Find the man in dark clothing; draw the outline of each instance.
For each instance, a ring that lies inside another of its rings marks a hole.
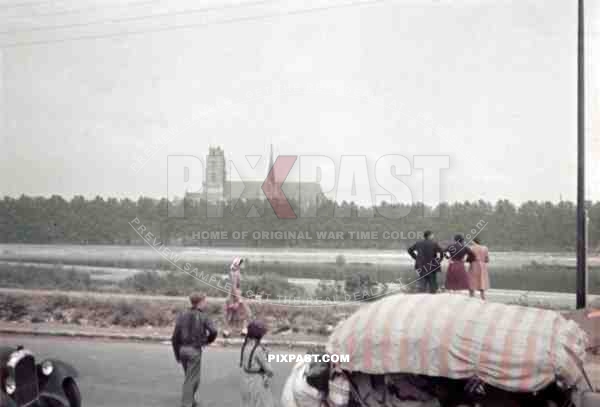
[[[419,288],[421,292],[437,293],[438,289],[437,275],[441,270],[441,265],[443,257],[443,252],[438,243],[433,240],[433,235],[431,231],[425,231],[424,236],[424,240],[419,241],[407,249],[408,253],[415,261],[415,269],[419,277]]]
[[[217,336],[217,331],[213,323],[206,315],[203,311],[206,304],[206,298],[204,294],[192,294],[190,297],[191,309],[179,315],[175,327],[172,337],[172,344],[175,357],[178,363],[181,363],[185,373],[185,379],[182,391],[182,407],[195,407],[199,404],[198,392],[201,375],[201,368],[202,348],[215,340]]]

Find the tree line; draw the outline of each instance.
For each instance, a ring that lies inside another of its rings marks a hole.
[[[576,205],[570,201],[546,202],[531,201],[517,205],[507,200],[446,203],[431,207],[418,203],[410,205],[382,205],[368,209],[346,201],[340,204],[323,199],[308,217],[296,202],[291,203],[298,217],[294,219],[278,219],[268,202],[238,201],[234,207],[226,206],[217,208],[202,201],[187,199],[172,201],[142,197],[137,200],[96,197],[90,200],[80,196],[67,200],[60,196],[34,197],[24,195],[18,198],[5,197],[0,203],[0,243],[142,244],[146,233],[151,232],[154,239],[172,245],[267,247],[404,249],[418,237],[417,233],[430,229],[441,240],[451,239],[456,232],[466,235],[476,230],[483,241],[495,250],[551,251],[574,250],[576,235]],[[590,250],[600,250],[600,202],[587,202]],[[255,238],[263,232],[270,233],[271,239]],[[370,238],[355,238],[361,233],[370,232]],[[134,225],[145,225],[141,235]],[[280,239],[272,232],[285,232]],[[210,215],[220,210],[221,218]],[[344,217],[339,217],[341,211],[346,211]],[[328,237],[317,238],[325,232]]]

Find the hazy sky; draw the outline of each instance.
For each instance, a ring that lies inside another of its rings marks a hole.
[[[220,1],[99,1],[38,1],[26,8],[21,0],[0,0],[1,87],[0,194],[17,196],[22,193],[40,195],[167,196],[167,155],[206,155],[208,144],[221,144],[240,172],[246,167],[244,155],[265,154],[267,143],[273,142],[280,154],[321,154],[339,162],[341,155],[367,155],[370,175],[374,174],[375,160],[386,154],[401,154],[412,162],[415,155],[449,155],[451,168],[443,171],[441,200],[510,199],[514,201],[576,199],[576,1],[548,0],[382,1],[343,7],[349,1],[246,1],[243,7]],[[588,102],[588,197],[600,200],[600,2],[588,1],[587,46]],[[130,166],[161,136],[170,139],[137,173]],[[423,199],[423,172],[415,169],[402,179],[411,188],[413,200]],[[137,18],[153,14],[164,16],[145,19]],[[124,31],[145,33],[125,36]],[[48,25],[64,28],[47,30]]]

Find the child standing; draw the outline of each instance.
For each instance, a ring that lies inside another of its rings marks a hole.
[[[268,352],[261,343],[261,341],[267,331],[266,325],[261,321],[255,320],[248,324],[246,337],[241,349],[240,360],[240,366],[242,370],[241,394],[243,407],[274,407],[275,403],[270,384],[273,376],[273,371],[268,358]]]

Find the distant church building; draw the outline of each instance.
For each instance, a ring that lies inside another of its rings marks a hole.
[[[270,172],[274,163],[272,145],[270,151],[269,161],[265,178],[252,180],[234,181],[227,179],[226,161],[224,151],[221,147],[210,146],[206,162],[206,171],[205,194],[187,194],[191,199],[205,199],[210,204],[227,203],[232,202],[232,196],[236,199],[257,202],[263,202],[263,205],[270,205],[262,189],[263,183],[267,182],[267,188],[274,190],[273,185],[278,181],[282,181],[278,174]],[[318,206],[323,196],[320,184],[316,182],[305,182],[287,179],[283,184],[281,188],[288,200],[298,202],[301,207]]]
[[[226,196],[225,191],[226,185],[226,162],[223,149],[219,147],[209,147],[209,153],[206,162],[206,179],[205,183],[206,199],[209,203],[218,203],[224,201]]]

